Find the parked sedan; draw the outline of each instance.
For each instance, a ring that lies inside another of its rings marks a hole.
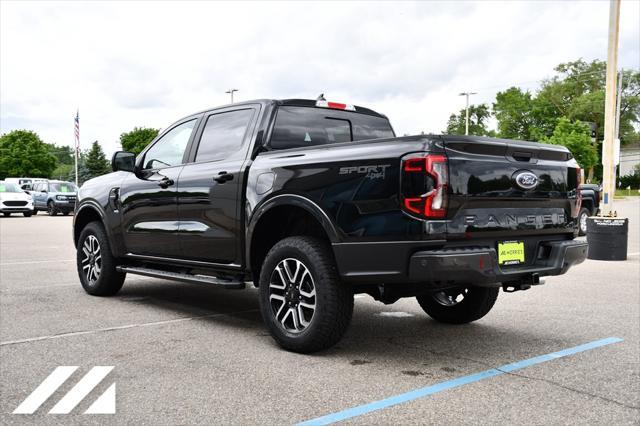
[[[9,182],[0,181],[0,212],[6,217],[10,216],[13,213],[21,213],[26,217],[32,216],[33,205],[31,196],[23,191],[17,184]]]
[[[46,182],[39,182],[35,184],[31,192],[34,204],[34,212],[41,211],[47,211],[50,216],[54,216],[59,212],[64,215],[68,215],[74,209],[76,198],[77,189],[74,183],[68,182],[51,180]]]

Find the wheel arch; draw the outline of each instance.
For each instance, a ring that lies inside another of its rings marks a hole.
[[[74,244],[76,247],[81,233],[86,225],[94,221],[100,221],[109,236],[109,232],[104,222],[104,214],[98,206],[91,202],[87,202],[77,209],[74,215],[73,234]]]
[[[334,224],[320,206],[303,196],[289,194],[275,196],[267,200],[257,207],[254,214],[251,218],[247,229],[246,248],[245,256],[247,268],[253,275],[255,285],[257,286],[262,261],[271,247],[278,241],[286,237],[296,235],[308,235],[323,239],[330,243],[339,242],[339,234]]]

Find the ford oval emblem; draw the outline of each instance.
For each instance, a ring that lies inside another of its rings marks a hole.
[[[514,180],[517,186],[522,189],[526,190],[530,190],[535,188],[538,183],[538,179],[536,175],[532,172],[524,170],[526,171],[519,171],[514,174]]]

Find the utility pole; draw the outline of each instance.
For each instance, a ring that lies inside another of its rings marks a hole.
[[[612,216],[616,177],[615,166],[616,113],[616,81],[618,52],[619,32],[620,0],[610,0],[609,23],[608,48],[606,74],[605,111],[604,137],[602,154],[603,172],[603,205],[602,212],[603,216]]]
[[[237,89],[230,89],[225,92],[226,94],[230,94],[231,99],[231,103],[234,103],[234,92],[240,91]]]
[[[615,136],[618,141],[619,138],[619,128],[620,124],[621,106],[622,84],[623,79],[622,70],[618,72],[617,94],[616,115],[615,132]]]
[[[465,131],[465,135],[469,135],[469,96],[477,94],[476,92],[463,92],[458,95],[460,96],[465,96],[466,98],[466,108]]]

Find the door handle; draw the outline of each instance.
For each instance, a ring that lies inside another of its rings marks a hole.
[[[158,184],[161,188],[165,189],[174,184],[174,181],[171,179],[166,177],[164,178],[158,182]]]
[[[225,171],[223,171],[219,173],[217,177],[214,178],[214,182],[215,181],[219,183],[222,184],[233,179],[233,174],[228,173]]]

